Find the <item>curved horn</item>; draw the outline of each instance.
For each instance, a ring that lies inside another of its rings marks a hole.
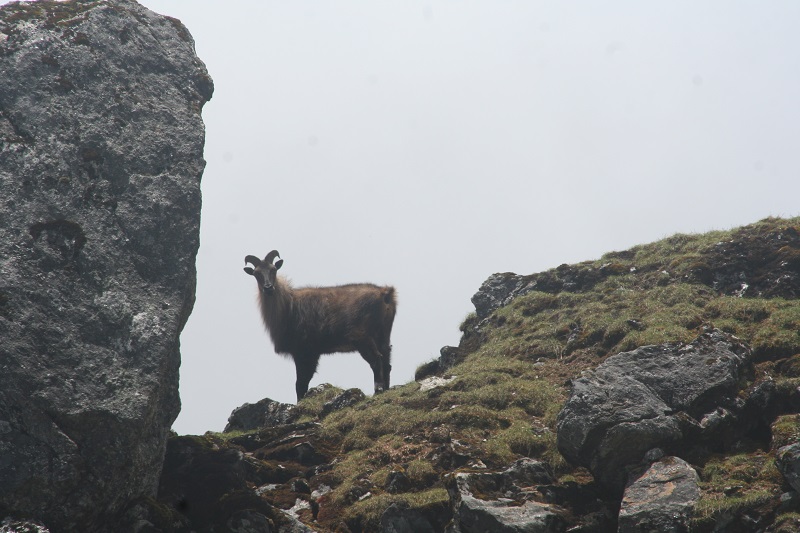
[[[245,258],[245,263],[250,263],[257,267],[261,265],[261,259],[255,256],[251,255],[247,255]]]
[[[275,257],[280,257],[278,252],[277,250],[273,250],[267,254],[264,260],[264,262],[268,264],[272,264]]]

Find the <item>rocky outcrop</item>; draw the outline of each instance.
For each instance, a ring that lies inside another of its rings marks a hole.
[[[445,481],[452,506],[453,520],[449,531],[464,533],[479,533],[487,531],[500,532],[536,532],[547,533],[564,531],[566,527],[562,509],[555,505],[537,500],[542,498],[532,486],[553,483],[552,475],[547,467],[541,462],[530,459],[521,459],[504,472],[470,473],[458,473],[448,476]]]
[[[279,425],[290,423],[295,417],[294,410],[294,405],[288,404],[265,398],[253,404],[247,403],[233,410],[228,419],[229,420],[223,432],[246,431],[267,427],[273,427]]]
[[[554,294],[564,291],[579,292],[590,290],[598,283],[610,276],[620,274],[628,270],[615,263],[607,263],[594,268],[590,262],[573,265],[563,264],[555,268],[541,273],[529,275],[519,275],[512,273],[497,273],[490,276],[481,286],[471,300],[476,310],[476,314],[479,319],[483,319],[499,308],[507,305],[516,298],[524,295],[532,291],[537,291]]]
[[[677,457],[666,457],[654,463],[630,483],[624,493],[618,520],[618,533],[642,533],[654,531],[665,533],[685,533],[690,531],[690,521],[694,507],[700,497],[699,478],[696,472],[688,463]]]
[[[213,92],[212,82],[195,53],[191,35],[179,21],[154,14],[131,0],[11,3],[0,9],[0,225],[0,409],[0,509],[11,515],[39,519],[54,531],[108,531],[130,501],[155,495],[169,429],[180,409],[178,394],[179,336],[194,303],[196,253],[198,248],[204,132],[200,111]]]
[[[687,440],[697,443],[730,437],[730,432],[751,430],[754,422],[743,417],[748,411],[737,396],[749,368],[750,350],[735,338],[714,329],[703,334],[690,344],[675,343],[644,347],[610,357],[596,369],[573,381],[571,394],[558,418],[558,449],[573,464],[587,466],[598,481],[615,491],[621,492],[627,479],[627,470],[639,464],[648,450],[656,447],[671,450]]]
[[[287,515],[318,531],[448,532],[487,531],[567,531],[574,533],[617,531],[696,531],[701,532],[796,531],[800,497],[784,481],[797,486],[797,407],[800,403],[800,342],[796,341],[797,305],[777,296],[791,296],[796,279],[799,220],[767,220],[744,229],[707,236],[677,236],[625,252],[608,253],[601,261],[569,265],[531,276],[493,275],[476,297],[476,313],[464,320],[459,347],[443,347],[440,358],[418,368],[415,386],[398,387],[384,395],[363,399],[360,393],[322,388],[294,406],[294,422],[258,424],[261,429],[237,436],[204,436],[214,453],[197,454],[190,468],[165,469],[164,487],[183,475],[186,494],[194,494],[181,511],[181,499],[161,500],[184,516],[195,505],[215,509],[209,523],[242,531],[278,527],[278,519]],[[199,503],[201,485],[230,479],[230,493],[214,492],[210,503]],[[555,428],[549,422],[569,397]],[[670,338],[685,341],[632,348]],[[189,528],[200,528],[204,522],[191,519]],[[189,479],[192,470],[209,474]],[[448,371],[465,359],[466,366]]]
[[[302,411],[297,409],[296,405],[279,402],[268,398],[265,398],[253,404],[246,403],[232,411],[224,431],[226,433],[237,431],[250,431],[265,428],[270,428],[290,424],[302,416]],[[323,404],[319,416],[324,417],[333,412],[350,407],[365,399],[365,395],[359,388],[352,388],[341,392]],[[309,390],[305,397],[311,398],[332,392],[341,391],[328,384],[321,384]]]
[[[158,496],[158,504],[164,507],[162,514],[175,516],[172,524],[185,522],[185,528],[155,524],[157,531],[272,531],[280,533],[295,533],[313,531],[298,520],[298,514],[311,521],[319,508],[318,500],[327,492],[318,490],[320,485],[315,482],[313,494],[308,480],[327,469],[319,466],[329,460],[316,451],[316,423],[282,425],[225,442],[212,437],[174,436],[169,440]]]
[[[788,227],[775,231],[752,232],[751,228],[745,227],[735,232],[730,240],[721,241],[693,256],[682,277],[687,281],[702,283],[720,294],[739,296],[797,298],[800,294],[800,233],[796,228]],[[551,270],[531,275],[520,275],[512,273],[497,273],[490,276],[472,298],[478,319],[484,319],[497,309],[532,291],[537,291],[554,294],[561,292],[585,292],[609,277],[635,271],[645,272],[655,265],[640,265],[625,267],[623,262],[635,258],[634,250],[606,253],[607,262],[598,266],[590,262],[571,265],[563,264]],[[672,238],[680,241],[682,236],[678,235]]]

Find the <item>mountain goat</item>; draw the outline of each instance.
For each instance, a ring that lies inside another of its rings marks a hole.
[[[296,391],[298,402],[306,394],[311,378],[315,375],[321,354],[357,351],[369,363],[374,375],[374,387],[376,393],[389,388],[391,348],[390,337],[397,306],[395,290],[392,286],[381,287],[371,284],[353,284],[330,287],[315,287],[293,288],[287,280],[276,274],[283,264],[277,251],[273,250],[262,260],[252,255],[247,255],[244,262],[254,265],[243,268],[246,273],[255,277],[258,284],[258,300],[263,322],[270,335],[277,353],[291,356],[296,366]]]

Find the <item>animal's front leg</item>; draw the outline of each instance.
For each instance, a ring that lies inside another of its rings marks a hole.
[[[390,387],[390,374],[392,366],[388,361],[388,358],[383,357],[384,364],[383,373],[383,384],[384,390],[388,390]]]
[[[298,402],[304,397],[308,390],[310,381],[316,372],[320,355],[304,355],[294,357],[296,368],[297,379],[296,382],[296,388],[297,400]]]

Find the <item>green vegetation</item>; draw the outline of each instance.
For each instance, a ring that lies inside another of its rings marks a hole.
[[[716,327],[733,334],[750,344],[757,362],[800,354],[800,304],[782,297],[755,298],[718,290],[730,261],[724,249],[732,240],[752,249],[753,261],[761,260],[759,246],[780,232],[800,230],[800,219],[768,219],[745,228],[697,235],[679,235],[569,267],[572,277],[589,281],[571,291],[550,292],[532,291],[493,313],[481,326],[473,313],[460,325],[469,353],[462,353],[462,362],[446,371],[445,377],[456,377],[447,385],[422,393],[413,382],[370,399],[355,408],[334,413],[323,420],[323,432],[349,453],[333,469],[338,483],[333,496],[347,508],[347,494],[366,478],[373,484],[373,497],[348,507],[350,517],[363,512],[371,523],[396,495],[382,494],[383,483],[391,470],[403,470],[415,480],[413,484],[434,492],[443,468],[431,459],[438,445],[435,436],[445,428],[449,439],[470,449],[470,455],[490,468],[500,468],[522,456],[538,457],[549,463],[561,481],[588,480],[585,470],[567,465],[556,449],[555,419],[570,390],[564,381],[598,365],[606,356],[642,346],[667,342],[690,342],[706,327]],[[775,500],[783,481],[774,465],[773,454],[756,446],[753,452],[729,457],[717,456],[697,466],[702,474],[702,497],[695,513],[699,526],[727,512],[758,507]],[[800,384],[800,355],[783,363],[783,371],[774,372],[777,386],[789,391]],[[798,438],[797,416],[779,418],[774,428],[776,443]],[[784,265],[800,256],[784,246],[780,252]],[[774,370],[766,362],[762,373]]]
[[[344,390],[340,388],[332,386],[325,386],[322,391],[308,396],[296,406],[296,413],[298,417],[298,422],[304,422],[318,419],[322,412],[324,404],[332,400],[344,392]]]
[[[502,469],[521,456],[535,457],[548,462],[560,484],[582,486],[592,482],[589,472],[566,463],[556,448],[556,417],[569,393],[569,379],[601,363],[607,356],[641,346],[669,342],[690,342],[707,327],[716,327],[739,337],[753,348],[756,379],[773,378],[779,392],[788,397],[800,387],[800,304],[773,289],[781,269],[800,268],[800,251],[781,242],[782,235],[798,235],[800,219],[768,219],[744,228],[697,235],[679,235],[590,261],[535,275],[529,279],[578,279],[568,289],[527,292],[480,322],[474,313],[464,319],[458,363],[441,376],[454,379],[439,387],[422,392],[418,383],[409,383],[322,417],[322,405],[341,391],[334,388],[299,402],[300,421],[320,421],[317,437],[336,457],[323,482],[332,487],[317,521],[324,527],[345,520],[351,530],[375,530],[381,514],[393,501],[421,508],[446,507],[447,498],[441,476],[456,469]],[[703,532],[725,513],[774,507],[785,482],[773,464],[775,449],[800,438],[799,415],[780,416],[771,427],[772,436],[755,437],[735,454],[691,458],[701,477],[701,498],[695,510],[694,524]],[[404,472],[413,488],[393,495],[385,489],[391,472]],[[739,269],[747,269],[753,288],[738,284]],[[799,518],[789,512],[778,519],[789,529]],[[436,361],[422,366],[425,376],[439,367]]]
[[[702,470],[701,485],[702,496],[695,510],[694,522],[700,527],[714,523],[724,514],[734,514],[745,509],[757,508],[775,501],[781,492],[782,476],[775,466],[773,455],[761,452],[748,454],[740,454],[726,457],[720,456],[708,461]]]

